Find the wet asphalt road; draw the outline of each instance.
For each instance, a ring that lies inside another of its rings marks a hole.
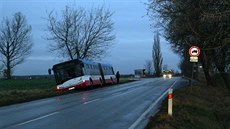
[[[157,78],[149,79],[143,79],[139,81],[123,84],[90,90],[77,92],[72,94],[49,98],[25,103],[2,107],[0,107],[0,129],[69,129],[128,129],[146,110],[150,105],[177,80],[175,87],[178,87],[187,84],[187,81],[179,77],[177,77],[170,79]]]

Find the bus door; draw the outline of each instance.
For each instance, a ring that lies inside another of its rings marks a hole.
[[[102,66],[99,62],[98,64],[100,73],[102,80],[103,84],[105,84],[105,80]]]

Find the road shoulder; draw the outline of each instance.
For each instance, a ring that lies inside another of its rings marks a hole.
[[[229,120],[230,112],[230,92],[225,89],[214,87],[197,86],[193,86],[193,88],[189,87],[185,87],[177,90],[174,94],[173,103],[173,117],[168,116],[167,111],[167,99],[164,101],[160,110],[155,116],[149,118],[149,122],[145,128],[146,129],[165,129],[182,128],[199,129],[203,128],[216,129],[216,128],[223,129],[230,128],[230,118]]]

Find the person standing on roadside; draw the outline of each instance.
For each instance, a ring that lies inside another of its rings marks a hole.
[[[120,75],[118,70],[116,74],[117,83],[119,83],[119,81]]]

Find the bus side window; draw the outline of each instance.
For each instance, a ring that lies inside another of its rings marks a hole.
[[[87,69],[91,68],[90,67],[87,63]]]
[[[89,69],[89,65],[87,63],[86,67],[87,65],[87,69]]]

